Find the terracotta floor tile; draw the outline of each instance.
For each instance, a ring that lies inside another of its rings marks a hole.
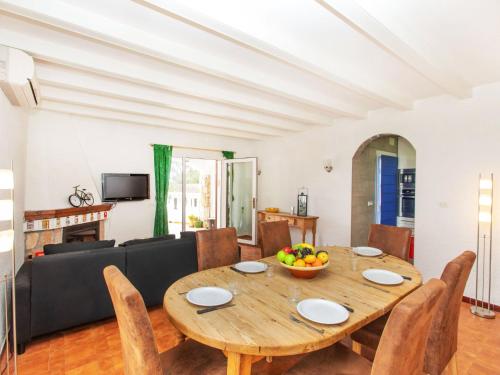
[[[19,375],[79,375],[83,374],[110,375],[123,375],[123,369],[120,337],[116,320],[111,319],[66,331],[36,339],[28,346],[25,354],[19,356]],[[466,304],[462,304],[459,327],[458,348],[457,358],[460,375],[500,374],[500,319],[486,320],[471,315]],[[159,350],[164,351],[176,345],[181,339],[181,334],[171,324],[162,308],[156,308],[149,311]],[[263,361],[254,364],[254,374],[265,375],[279,374],[298,360],[300,356],[275,358],[271,364]],[[246,256],[251,256],[254,249],[250,248],[246,250]]]

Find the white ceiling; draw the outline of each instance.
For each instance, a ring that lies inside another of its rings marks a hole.
[[[0,0],[0,43],[24,50],[35,57],[42,96],[42,109],[132,123],[166,127],[252,139],[283,135],[317,126],[329,126],[339,117],[364,118],[369,111],[387,107],[408,111],[416,100],[447,93],[461,99],[470,96],[472,87],[500,80],[500,2],[496,0],[238,0],[131,0],[43,0]]]

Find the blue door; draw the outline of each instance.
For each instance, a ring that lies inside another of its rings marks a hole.
[[[379,180],[380,186],[380,224],[396,226],[397,222],[397,210],[398,174],[397,176],[398,168],[398,158],[393,156],[381,155],[380,160]]]

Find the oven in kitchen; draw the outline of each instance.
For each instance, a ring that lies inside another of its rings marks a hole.
[[[402,188],[400,194],[400,209],[399,216],[407,218],[415,218],[415,189],[408,189]]]

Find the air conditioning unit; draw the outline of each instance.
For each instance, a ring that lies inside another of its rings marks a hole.
[[[24,52],[16,49],[4,46],[0,46],[0,87],[8,98],[12,105],[28,108],[36,108],[39,104],[40,99],[38,83],[35,77],[35,68],[33,58]]]

